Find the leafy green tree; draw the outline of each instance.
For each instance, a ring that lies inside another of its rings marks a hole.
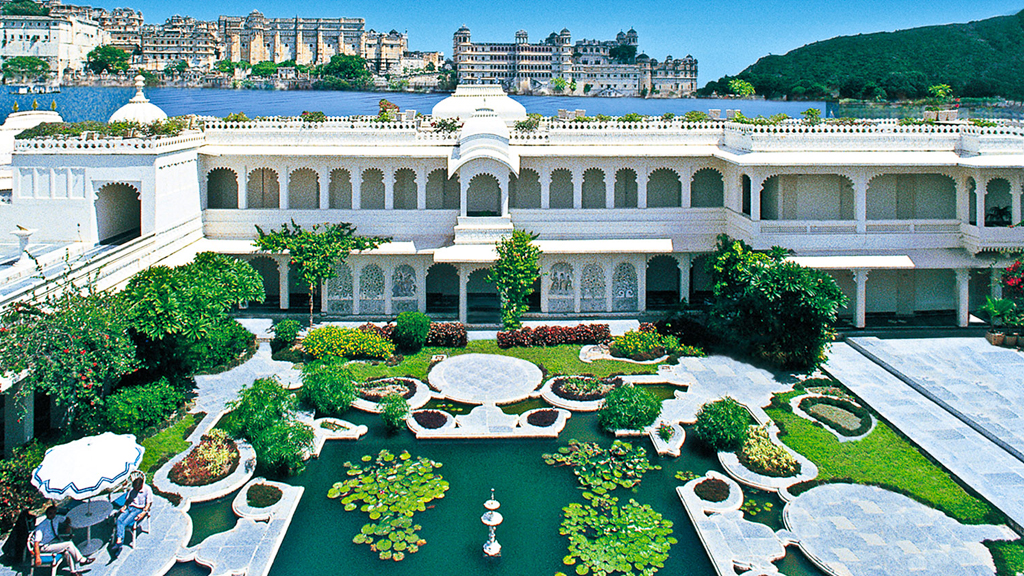
[[[110,45],[103,45],[95,48],[88,53],[87,58],[87,64],[92,72],[99,74],[105,71],[112,73],[123,72],[128,70],[129,64],[129,54],[123,50]]]
[[[400,394],[392,393],[384,396],[379,402],[381,417],[386,426],[392,430],[397,430],[402,426],[409,415],[410,409],[406,400]]]
[[[50,74],[50,67],[48,62],[40,58],[32,56],[15,56],[5,60],[2,65],[2,71],[5,79],[13,79],[28,78],[33,79]]]
[[[502,238],[495,247],[499,256],[489,272],[488,281],[495,284],[500,297],[503,329],[512,330],[521,328],[521,318],[529,309],[527,298],[533,293],[533,285],[539,277],[538,261],[541,251],[533,242],[538,235],[522,230],[514,230],[511,236]]]
[[[329,62],[322,66],[321,71],[322,75],[335,77],[347,80],[355,80],[369,78],[371,75],[367,67],[367,63],[365,59],[356,55],[334,55]]]
[[[348,223],[331,223],[317,224],[308,229],[304,229],[293,220],[290,227],[286,222],[279,230],[264,231],[257,225],[258,238],[253,244],[262,251],[277,253],[287,253],[303,279],[309,287],[310,300],[309,317],[311,327],[313,323],[313,305],[317,287],[324,281],[336,276],[336,264],[346,258],[352,250],[369,250],[391,241],[387,238],[365,237],[355,235],[355,227]]]
[[[296,420],[294,413],[298,401],[292,393],[284,389],[273,379],[265,378],[254,381],[252,385],[241,390],[237,399],[228,403],[231,414],[226,423],[226,431],[234,437],[245,437],[251,442],[261,465],[275,471],[289,473],[301,471],[305,454],[312,450],[314,434],[310,427]]]
[[[618,45],[609,49],[609,58],[615,62],[621,64],[629,64],[635,62],[637,47],[632,45]]]
[[[230,60],[221,60],[216,62],[214,66],[217,71],[227,74],[233,74],[234,70],[236,67],[236,63]]]
[[[952,88],[947,84],[939,84],[928,87],[928,92],[934,97],[940,100],[945,101],[949,100],[952,96],[953,92]]]
[[[120,378],[136,369],[135,347],[128,333],[129,320],[119,300],[103,292],[82,294],[78,290],[68,289],[53,297],[34,303],[16,303],[6,310],[0,318],[0,365],[6,374],[25,374],[18,395],[26,398],[38,390],[52,397],[58,406],[67,409],[66,424],[73,423],[78,411],[87,411],[99,402]]]
[[[253,66],[251,72],[252,76],[264,77],[268,77],[276,74],[278,66],[274,62],[268,61],[263,61]]]
[[[566,80],[560,76],[555,78],[550,81],[553,90],[557,92],[564,92],[568,84]]]
[[[226,312],[234,305],[249,302],[262,302],[265,297],[261,276],[247,263],[222,254],[205,252],[197,255],[191,263],[179,267],[154,266],[134,276],[119,296],[124,302],[133,330],[153,340],[159,340],[170,335],[180,335],[188,341],[196,341],[203,337],[212,326],[226,316]]]
[[[2,10],[2,15],[23,16],[49,16],[50,9],[31,0],[13,0],[4,4]]]
[[[175,64],[167,68],[173,73],[182,74],[188,71],[190,67],[186,60],[178,60]]]
[[[453,91],[456,89],[458,82],[458,74],[453,63],[449,67],[441,70],[438,75],[438,89],[444,91]]]
[[[810,108],[801,113],[804,118],[804,123],[813,126],[819,124],[821,121],[821,111],[816,108]]]
[[[729,82],[729,89],[730,93],[742,96],[749,96],[754,95],[756,91],[754,85],[744,79],[735,78]]]
[[[833,337],[832,327],[840,308],[848,302],[831,276],[824,272],[804,267],[786,260],[787,250],[774,248],[768,252],[755,252],[743,242],[720,234],[716,249],[707,263],[713,284],[713,301],[710,317],[711,327],[736,346],[785,369],[814,370],[824,361],[824,350]]]

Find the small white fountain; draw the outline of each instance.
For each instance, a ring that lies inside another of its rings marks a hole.
[[[496,541],[495,532],[496,527],[502,523],[503,519],[502,514],[496,510],[500,507],[500,503],[494,499],[494,490],[492,487],[490,499],[485,502],[484,507],[488,510],[482,515],[481,520],[484,525],[489,527],[489,536],[488,540],[483,546],[483,551],[486,557],[500,557],[501,553],[501,545]]]

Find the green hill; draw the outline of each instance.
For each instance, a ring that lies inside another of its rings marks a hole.
[[[996,17],[969,23],[922,27],[892,32],[839,37],[806,45],[783,55],[764,56],[737,76],[752,83],[758,93],[770,98],[826,98],[834,96],[874,100],[916,98],[926,97],[929,85],[950,84],[957,96],[974,97],[1000,96],[1017,100],[1024,100],[1024,10],[1016,15]],[[706,94],[727,92],[728,77],[708,83],[700,92]]]

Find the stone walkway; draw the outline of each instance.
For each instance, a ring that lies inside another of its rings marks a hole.
[[[965,526],[940,512],[899,494],[876,487],[850,484],[829,484],[816,487],[802,494],[787,504],[784,510],[786,527],[798,537],[801,548],[810,556],[827,566],[832,573],[847,576],[867,576],[914,573],[956,576],[990,576],[996,573],[991,555],[981,542],[987,540],[1014,540],[1018,536],[1004,526],[978,525]]]
[[[975,430],[846,344],[836,342],[831,348],[826,369],[889,422],[964,482],[969,485],[1003,512],[1019,526],[1024,526],[1024,464]],[[1018,385],[1024,373],[1021,369],[1019,376],[1006,375],[1007,380],[1013,378]],[[912,349],[915,341],[903,341],[902,345]],[[941,387],[941,381],[937,378],[928,386]],[[1024,405],[1007,405],[1019,411]],[[984,395],[984,388],[979,386],[979,393]]]
[[[531,396],[540,385],[542,380],[542,371],[531,362],[508,356],[485,354],[464,354],[447,358],[432,368],[429,379],[430,385],[450,400],[472,404],[506,404],[522,400]]]

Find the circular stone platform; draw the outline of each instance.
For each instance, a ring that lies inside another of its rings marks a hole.
[[[831,573],[858,576],[904,573],[974,575],[995,575],[995,569],[991,555],[981,542],[985,540],[1010,540],[1018,537],[1005,526],[979,525],[963,525],[940,512],[899,494],[875,487],[846,484],[829,484],[816,487],[798,496],[783,509],[786,526],[799,538],[800,545],[814,561]]]
[[[530,397],[540,384],[543,376],[539,367],[527,361],[507,356],[484,354],[466,354],[451,357],[437,364],[429,373],[429,383],[448,399],[469,404],[506,404],[516,402]]]

